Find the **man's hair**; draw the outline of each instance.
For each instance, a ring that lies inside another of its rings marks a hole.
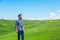
[[[18,17],[19,17],[23,14],[19,14]]]

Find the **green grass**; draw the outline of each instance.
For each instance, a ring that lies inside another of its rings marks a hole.
[[[25,38],[23,39],[28,40],[60,40],[60,20],[48,20],[46,21],[47,20],[43,21],[34,20],[36,21],[32,20],[26,20],[22,21],[24,22],[24,30],[25,28],[24,33]],[[15,30],[15,20],[0,20],[0,40],[17,40],[17,34]]]

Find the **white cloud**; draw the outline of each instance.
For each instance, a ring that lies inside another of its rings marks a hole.
[[[56,14],[54,12],[50,12],[50,14],[47,19],[55,19],[56,18]]]
[[[58,13],[60,13],[60,10],[57,10]]]
[[[44,20],[44,18],[42,17],[37,17],[34,19],[39,20]]]
[[[23,18],[26,20],[44,20],[44,18],[40,17],[32,17],[28,18]]]
[[[60,19],[60,15],[55,14],[57,13],[51,12],[50,11],[50,15],[47,17],[36,17],[24,18],[27,20],[51,20],[52,18],[52,20],[56,19]]]
[[[60,17],[60,13],[58,16]]]
[[[49,19],[60,19],[60,15],[55,14],[57,13],[51,12],[50,13],[50,14],[48,18]]]
[[[24,18],[22,19],[29,20],[35,20],[35,18],[33,17],[29,17],[31,18]]]
[[[52,13],[51,11],[50,16],[52,18],[56,17],[56,15],[53,11]]]
[[[29,18],[32,20],[35,20],[35,18],[33,17]]]

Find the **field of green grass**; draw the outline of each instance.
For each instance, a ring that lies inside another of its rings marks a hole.
[[[28,40],[60,40],[60,20],[47,20],[43,21],[33,20],[26,20],[22,21],[24,22],[24,30],[25,28],[24,33],[25,38],[23,39]],[[15,30],[15,20],[0,20],[0,40],[17,40],[17,34]]]

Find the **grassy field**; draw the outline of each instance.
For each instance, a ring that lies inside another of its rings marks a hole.
[[[35,20],[36,21],[32,20],[34,21],[30,20],[24,20],[24,26],[25,32],[24,30],[25,33],[24,34],[25,38],[23,39],[28,40],[60,40],[60,20],[50,20],[46,21],[45,19],[45,21],[41,21]],[[0,40],[17,40],[17,33],[15,31],[15,20],[0,20]]]

